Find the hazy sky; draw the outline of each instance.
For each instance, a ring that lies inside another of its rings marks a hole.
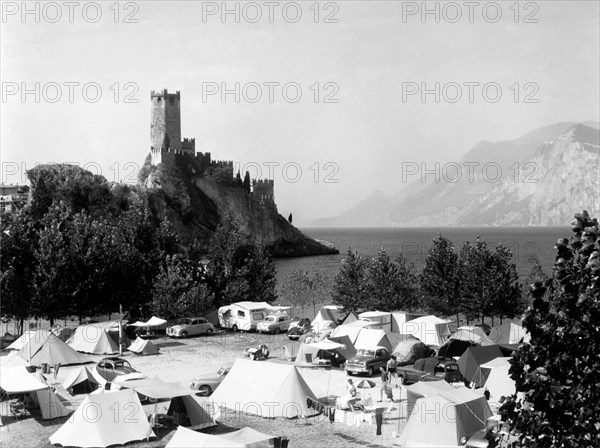
[[[266,178],[271,167],[279,210],[284,216],[293,211],[297,225],[309,219],[339,214],[377,189],[392,194],[402,189],[402,162],[456,161],[478,141],[511,139],[554,122],[599,120],[599,3],[570,1],[520,2],[517,16],[514,2],[477,2],[472,11],[464,2],[426,3],[433,12],[421,17],[421,2],[361,1],[228,3],[228,8],[240,11],[221,17],[222,2],[150,2],[121,2],[117,12],[113,2],[77,2],[71,7],[62,3],[27,3],[32,12],[23,16],[21,2],[2,2],[2,101],[1,134],[2,182],[21,182],[23,170],[42,162],[76,162],[102,174],[109,180],[134,180],[150,146],[150,90],[181,90],[182,136],[195,137],[197,151],[210,151],[215,159],[235,160],[255,175],[257,164]],[[436,81],[440,87],[439,103],[433,93],[422,99],[420,93],[403,97],[412,87],[434,89]],[[238,103],[234,93],[207,95],[214,88],[235,91],[235,83],[240,83]],[[256,101],[258,85],[263,95]],[[457,101],[457,85],[463,94]],[[473,90],[472,103],[469,98],[469,85]],[[502,91],[496,103],[497,86]],[[23,87],[32,91],[23,97]]]

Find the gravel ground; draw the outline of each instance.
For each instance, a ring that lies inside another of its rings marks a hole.
[[[216,372],[221,365],[243,356],[246,348],[265,343],[270,347],[271,359],[263,362],[286,362],[281,359],[283,353],[282,346],[289,342],[284,335],[265,335],[222,332],[211,336],[191,338],[183,340],[160,338],[153,341],[160,349],[160,355],[143,357],[126,352],[123,357],[129,360],[133,367],[149,376],[157,376],[164,381],[177,382],[188,389],[192,377],[204,373]],[[376,436],[376,426],[363,423],[358,427],[330,421],[322,416],[306,419],[289,420],[283,419],[270,419],[224,412],[218,426],[202,431],[207,433],[216,434],[247,426],[256,430],[290,439],[289,447],[365,447],[393,446],[393,432],[399,433],[404,425],[404,419],[399,417],[404,410],[400,398],[402,389],[394,389],[395,404],[385,400],[385,404],[393,406],[393,411],[385,416],[381,436]],[[47,421],[31,417],[17,420],[6,416],[5,406],[2,406],[2,426],[0,430],[0,448],[25,447],[51,447],[48,439],[64,422],[66,418]],[[317,397],[325,397],[329,395],[344,395],[347,376],[342,370],[300,369],[302,375]],[[131,447],[165,447],[175,431],[171,430],[158,430],[157,438],[150,441],[127,444]],[[55,381],[51,374],[47,381],[52,385],[56,385],[62,394],[66,393],[60,384],[75,367],[62,367]],[[168,401],[158,403],[158,412],[164,412],[169,405]],[[148,404],[143,406],[148,415],[154,410],[154,405]],[[104,356],[91,355],[97,362]],[[378,398],[379,391],[375,388],[373,397]],[[79,395],[77,399],[81,401],[85,396]]]

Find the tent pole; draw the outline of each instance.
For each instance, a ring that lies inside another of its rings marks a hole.
[[[119,304],[119,355],[122,356],[122,306],[123,305]]]
[[[31,327],[30,321],[28,318],[28,332],[29,340],[26,342],[28,346],[28,363],[31,364],[31,333],[30,335]]]

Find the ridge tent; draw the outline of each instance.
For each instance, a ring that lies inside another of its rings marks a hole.
[[[45,330],[30,330],[25,332],[8,346],[6,349],[9,350],[21,350],[22,348],[31,338],[36,339],[45,339],[50,332],[51,331]]]
[[[214,426],[216,425],[216,419],[220,417],[220,413],[217,408],[209,404],[201,398],[194,395],[188,395],[173,397],[166,415],[172,416],[175,411],[184,408],[189,419],[190,425],[198,429]]]
[[[257,362],[238,358],[224,380],[209,399],[217,405],[232,409],[239,410],[244,413],[270,418],[279,417],[290,418],[313,415],[315,412],[307,407],[307,397],[316,401],[316,397],[294,365],[266,362]]]
[[[321,341],[307,344],[301,344],[295,362],[296,365],[304,365],[311,364],[314,359],[318,357],[324,359],[336,359],[338,365],[344,362],[347,358],[348,353],[344,344],[328,340]],[[343,355],[344,352],[346,356]]]
[[[488,418],[493,416],[485,397],[468,389],[464,388],[451,391],[446,391],[439,394],[418,398],[415,403],[406,425],[400,436],[398,444],[405,447],[450,447],[459,446],[462,437],[469,437],[480,430],[486,428]]]
[[[138,336],[138,337],[128,348],[128,350],[135,353],[139,355],[154,355],[158,354],[159,350],[150,340],[146,340]]]
[[[51,444],[58,444],[71,447],[106,447],[112,445],[123,445],[129,442],[155,437],[136,393],[130,390],[123,390],[115,392],[88,395],[68,421],[55,432],[49,439]],[[119,418],[115,418],[117,410]]]
[[[63,387],[67,390],[72,389],[71,394],[75,395],[79,394],[90,393],[96,389],[100,383],[99,382],[88,368],[84,366],[81,366],[72,371],[63,383]]]
[[[516,393],[516,386],[514,380],[509,376],[510,362],[511,358],[505,357],[501,357],[480,365],[476,377],[481,383],[490,393],[489,403],[498,404],[501,396],[509,396]]]
[[[352,312],[349,312],[342,321],[341,323],[342,325],[346,324],[346,325],[356,321],[359,320],[359,319],[356,313]]]
[[[330,335],[329,340],[343,345],[343,347],[338,350],[341,355],[346,359],[349,359],[355,356],[357,351],[354,345],[348,336],[341,336],[331,337]]]
[[[439,348],[438,352],[438,356],[447,358],[460,357],[468,348],[473,346],[477,346],[479,344],[466,340],[450,339]]]
[[[44,363],[51,365],[59,364],[63,365],[84,364],[93,361],[87,357],[78,353],[52,333],[48,332],[40,331],[40,334],[30,338],[28,342],[23,345],[19,352],[21,357],[32,365],[40,365]],[[29,355],[31,355],[31,359],[29,361]]]
[[[93,354],[115,354],[119,352],[118,344],[110,337],[102,326],[92,324],[77,327],[74,333],[68,342],[68,345],[75,350],[81,352]]]
[[[441,319],[431,315],[420,317],[404,323],[401,325],[400,332],[402,334],[411,334],[427,345],[439,347],[446,341],[451,333],[450,325],[453,321]]]
[[[388,352],[392,352],[393,347],[385,331],[381,329],[376,329],[362,328],[359,333],[354,345],[357,350],[362,349],[370,349],[379,346],[386,348]]]
[[[337,327],[337,320],[334,314],[331,310],[325,308],[321,308],[313,320],[311,326],[316,333],[328,328],[333,328]]]
[[[262,433],[247,427],[228,433],[216,435],[210,435],[193,431],[189,429],[179,426],[177,430],[169,442],[166,446],[168,448],[240,448],[246,447],[251,444],[274,439],[276,437]]]
[[[492,345],[483,347],[477,346],[469,347],[458,360],[457,363],[463,376],[467,381],[475,383],[476,388],[482,386],[481,378],[477,378],[477,372],[481,364],[483,364],[492,360],[503,356],[503,355],[498,345]]]
[[[450,335],[450,340],[459,340],[471,342],[483,346],[493,345],[495,344],[485,333],[481,327],[471,326],[463,326],[458,328],[455,332]]]
[[[506,321],[501,325],[492,327],[490,331],[489,337],[495,344],[511,344],[528,343],[530,340],[530,334],[520,325],[507,321]]]
[[[445,381],[420,381],[411,385],[406,385],[400,386],[407,391],[407,415],[410,415],[416,403],[417,399],[437,395],[444,392],[453,391],[454,387]]]
[[[3,368],[18,366],[24,366],[29,365],[24,359],[20,357],[18,352],[12,350],[8,355],[0,357],[0,367]]]
[[[290,361],[294,361],[297,357],[298,352],[301,344],[297,342],[288,342],[282,346],[283,352],[283,358],[286,360]]]
[[[44,420],[57,418],[68,415],[70,412],[46,383],[44,377],[39,374],[37,376],[29,373],[25,367],[21,366],[4,368],[0,377],[0,387],[6,392],[10,394],[25,393],[29,393],[39,407]]]
[[[362,328],[349,325],[340,325],[331,332],[329,338],[336,337],[348,336],[352,344],[355,344],[359,334]]]

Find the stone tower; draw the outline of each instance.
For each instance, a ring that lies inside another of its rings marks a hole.
[[[151,145],[152,153],[161,152],[162,148],[168,150],[177,151],[181,150],[181,131],[180,108],[180,92],[172,93],[168,93],[167,89],[158,92],[152,91],[151,94],[152,107],[151,116]]]

